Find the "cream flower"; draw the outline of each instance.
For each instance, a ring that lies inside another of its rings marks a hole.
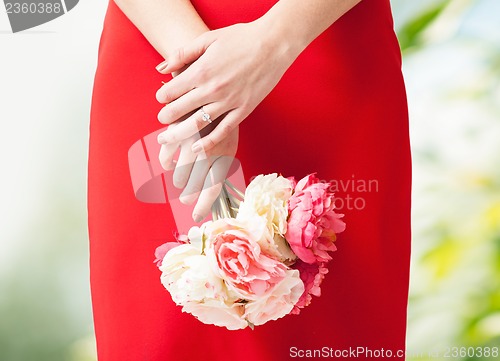
[[[201,254],[201,242],[195,241],[196,245],[184,244],[171,249],[165,256],[160,267],[162,272],[161,279],[162,283],[170,293],[174,302],[178,305],[183,307],[183,312],[191,313],[202,322],[228,328],[230,330],[245,328],[249,324],[243,319],[244,308],[243,304],[238,303],[238,296],[227,288],[223,280],[214,273],[209,263],[207,256]]]
[[[254,325],[261,325],[271,320],[276,320],[290,313],[304,292],[304,285],[299,275],[299,271],[295,270],[286,270],[286,277],[274,288],[273,292],[266,296],[250,302],[245,307],[245,313],[243,317],[249,322]]]
[[[206,324],[211,324],[222,327],[225,327],[229,330],[236,330],[245,328],[248,326],[248,322],[243,318],[244,310],[244,305],[239,303],[224,302],[224,301],[217,299],[210,299],[203,302],[188,302],[183,307],[183,312],[191,313],[194,316],[200,321]]]
[[[269,227],[275,232],[283,235],[286,233],[287,221],[286,223],[288,213],[287,202],[292,193],[293,187],[292,182],[288,179],[275,173],[267,175],[259,175],[249,184],[245,192],[244,200],[240,205],[237,218],[241,220],[251,218],[256,215],[258,215],[265,218]]]
[[[265,222],[270,236],[262,237],[259,243],[263,251],[281,261],[287,263],[292,263],[296,257],[283,237],[287,229],[287,218],[288,214],[287,201],[291,196],[293,188],[293,182],[275,173],[267,175],[259,175],[250,183],[246,190],[244,200],[240,205],[237,217],[237,219],[246,222],[250,224],[256,222],[257,217],[262,218]]]
[[[184,305],[190,301],[196,301],[200,302],[206,299],[213,299],[228,300],[232,298],[222,279],[213,272],[206,256],[201,254],[200,248],[190,244],[184,244],[171,249],[165,256],[159,269],[162,270],[161,281],[165,288],[171,293],[173,301],[178,305]]]

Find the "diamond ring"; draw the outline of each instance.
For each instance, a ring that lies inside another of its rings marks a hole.
[[[204,111],[203,107],[201,108],[200,109],[202,117],[202,119],[204,122],[208,122],[209,124],[213,121],[212,120],[210,116],[207,112]]]

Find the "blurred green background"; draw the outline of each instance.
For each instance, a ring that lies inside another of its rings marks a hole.
[[[395,0],[393,4],[399,37],[404,56],[404,68],[409,96],[414,172],[413,207],[413,245],[407,343],[409,351],[418,354],[409,360],[436,359],[427,354],[433,351],[444,351],[452,347],[460,347],[457,359],[469,360],[500,359],[500,355],[481,358],[471,347],[500,347],[500,5],[498,0],[401,1]]]
[[[451,347],[500,347],[500,0],[392,0],[395,22],[404,57],[404,67],[409,101],[414,168],[412,270],[407,341],[410,360],[437,360],[445,357],[432,357],[433,350],[442,353]],[[52,95],[47,107],[66,102],[69,108],[49,113],[65,122],[44,123],[61,134],[75,134],[73,139],[55,135],[50,147],[39,147],[39,153],[32,155],[31,175],[36,183],[36,199],[26,190],[20,198],[10,199],[4,188],[0,234],[0,361],[96,361],[88,281],[88,250],[86,224],[85,183],[86,147],[91,86],[98,40],[105,4],[95,6],[86,1],[62,19],[53,22],[54,31],[46,31],[46,38],[63,48],[45,58],[60,56],[76,65],[82,74],[75,76],[75,68],[64,70],[69,77],[54,83],[52,90],[43,88]],[[1,44],[16,49],[30,36],[35,37],[41,34],[34,32],[18,36],[17,43],[0,37]],[[79,47],[61,44],[64,40],[58,33],[63,28],[66,35],[82,39]],[[496,358],[473,356],[469,348],[470,356],[464,355],[456,360],[492,360]],[[61,177],[39,176],[56,172],[62,168],[72,170]],[[4,58],[5,64],[25,61],[10,51],[11,58]],[[4,180],[14,189],[18,181],[6,174]],[[24,96],[20,89],[9,89],[9,97]],[[22,201],[28,208],[16,208],[14,204]],[[38,173],[36,166],[43,166],[45,172]]]

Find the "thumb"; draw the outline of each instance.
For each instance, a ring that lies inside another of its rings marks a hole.
[[[170,55],[168,55],[165,61],[161,63],[156,67],[157,71],[163,74],[167,74],[181,70],[188,65],[195,61],[204,54],[208,47],[213,43],[214,39],[208,35],[212,32],[207,32],[209,33],[202,34],[186,46],[179,48]]]

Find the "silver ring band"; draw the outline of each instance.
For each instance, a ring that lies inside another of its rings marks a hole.
[[[202,118],[202,119],[204,122],[208,122],[209,124],[213,121],[212,120],[210,116],[207,112],[204,111],[203,107],[201,107],[200,110]]]

